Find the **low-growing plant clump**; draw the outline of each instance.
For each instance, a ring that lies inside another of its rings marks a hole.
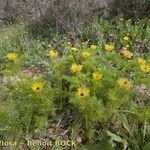
[[[91,28],[95,29],[97,36],[94,41],[91,35],[89,39],[79,38],[81,37],[72,40],[69,36],[55,35],[51,41],[45,40],[45,41],[30,39],[22,26],[1,29],[0,34],[0,72],[1,76],[0,93],[0,135],[1,139],[12,141],[24,142],[24,147],[27,140],[45,139],[48,140],[57,140],[61,138],[65,140],[75,140],[78,144],[71,149],[84,149],[97,148],[110,149],[124,149],[136,150],[141,149],[148,150],[150,137],[150,103],[149,105],[150,87],[150,62],[149,47],[150,31],[149,20],[142,20],[133,25],[131,20],[124,20],[120,17],[115,23],[101,18],[100,21],[94,22]],[[20,148],[14,146],[14,149]],[[57,149],[55,146],[53,149]]]

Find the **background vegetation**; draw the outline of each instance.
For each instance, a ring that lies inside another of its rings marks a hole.
[[[0,96],[0,140],[24,142],[22,146],[18,145],[11,148],[15,150],[23,149],[37,149],[34,147],[27,147],[26,140],[40,140],[44,141],[48,140],[69,139],[77,141],[77,146],[72,148],[64,147],[52,147],[53,150],[60,149],[77,149],[81,150],[100,149],[109,150],[113,149],[144,150],[149,150],[150,144],[150,106],[149,99],[150,93],[149,89],[150,81],[149,75],[150,55],[150,36],[149,1],[141,1],[137,0],[131,1],[124,1],[114,0],[103,6],[97,5],[97,0],[92,3],[89,1],[82,6],[80,0],[70,6],[68,0],[59,1],[55,1],[39,19],[31,20],[27,19],[25,12],[16,18],[8,17],[4,18],[6,25],[0,29]],[[13,60],[10,60],[8,56],[11,52],[18,56]],[[42,90],[38,93],[34,87],[37,86]],[[120,78],[125,80],[128,84],[119,81]],[[82,66],[73,67],[76,64]],[[96,72],[96,77],[92,75]],[[44,149],[42,146],[38,149]],[[81,94],[85,95],[85,99]],[[6,148],[0,147],[2,149]]]

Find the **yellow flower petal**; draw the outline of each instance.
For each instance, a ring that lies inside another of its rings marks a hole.
[[[144,64],[142,65],[146,64],[146,60],[142,59],[144,58],[138,57],[137,61],[139,62],[137,63],[141,65]]]
[[[8,53],[7,56],[6,56],[9,61],[15,61],[17,57],[17,54],[13,53]]]
[[[86,51],[83,51],[81,54],[82,58],[87,59],[89,56],[90,58],[90,53]]]
[[[76,95],[80,98],[84,98],[88,96],[89,96],[90,90],[86,87],[80,87],[82,88],[78,88]]]
[[[94,72],[92,75],[94,80],[101,80],[103,76],[102,73],[101,73],[98,71]]]
[[[90,45],[90,48],[94,51],[98,50],[97,49],[97,45]]]
[[[52,48],[52,45],[50,44],[47,46],[50,48]]]
[[[52,50],[48,52],[50,53],[47,55],[49,55],[51,59],[56,59],[58,56],[58,52],[56,52]]]
[[[128,78],[121,78],[117,81],[118,83],[121,88],[124,88],[128,89],[132,86],[131,81],[128,80]]]
[[[74,51],[78,51],[78,48],[76,47],[71,47],[71,50]]]
[[[123,53],[124,57],[129,59],[132,58],[133,54],[133,53],[127,50],[126,49]]]
[[[38,92],[42,91],[43,89],[43,83],[41,82],[36,82],[32,84],[32,87],[31,87],[33,91]]]
[[[124,41],[128,41],[130,39],[126,36],[124,37],[123,38]]]
[[[72,64],[71,69],[72,72],[75,73],[81,72],[82,68],[82,65]]]
[[[149,73],[150,71],[150,64],[141,64],[140,67],[141,71],[145,73]]]
[[[104,47],[105,50],[109,52],[113,51],[114,50],[114,46],[110,44],[105,44]]]

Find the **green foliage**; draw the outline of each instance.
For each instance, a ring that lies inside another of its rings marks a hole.
[[[55,0],[53,4],[49,6],[49,7],[46,12],[42,17],[40,20],[31,21],[27,28],[28,32],[32,35],[31,36],[36,38],[40,37],[51,40],[56,34],[59,35],[68,34],[70,38],[74,41],[78,38],[82,40],[91,40],[91,42],[96,42],[102,35],[101,30],[97,30],[97,28],[101,28],[98,23],[103,24],[103,31],[108,32],[111,24],[103,20],[97,23],[97,19],[100,19],[103,15],[106,18],[113,20],[113,24],[116,22],[114,18],[118,19],[118,15],[119,16],[126,19],[131,19],[134,23],[139,20],[149,18],[150,2],[149,0],[132,0],[134,1],[126,0],[127,1],[121,0],[112,0],[108,1],[108,6],[101,6],[98,1],[94,1],[94,2],[90,0],[86,2],[84,0],[83,3],[85,4],[81,4],[79,1],[71,2],[68,0],[64,0],[60,2],[56,0]],[[135,29],[137,33],[138,32],[140,31]]]
[[[1,75],[0,94],[0,130],[0,138],[13,140],[17,139],[21,140],[43,138],[49,136],[47,132],[50,123],[62,122],[65,124],[63,128],[67,129],[70,138],[76,141],[79,135],[82,140],[78,147],[85,149],[98,148],[102,146],[106,149],[145,149],[148,147],[149,135],[150,109],[148,91],[149,93],[149,67],[145,70],[140,68],[149,64],[149,35],[150,30],[149,25],[149,20],[142,20],[132,25],[132,20],[122,20],[118,19],[110,21],[101,18],[94,21],[91,27],[99,35],[95,38],[92,31],[90,36],[86,37],[85,30],[78,32],[79,36],[83,34],[85,38],[77,38],[73,41],[69,38],[65,36],[59,36],[56,34],[51,41],[47,41],[37,40],[29,38],[23,26],[1,29],[0,34],[1,41],[0,46]],[[6,55],[14,52],[18,56],[11,61]],[[15,77],[15,81],[2,81],[7,77]],[[24,69],[31,69],[31,75],[24,73]],[[139,56],[144,63],[139,62]],[[129,51],[131,56],[124,53]],[[128,40],[123,40],[125,36]],[[92,74],[96,72],[96,77]],[[144,86],[145,90],[140,89]],[[73,66],[75,64],[81,66]],[[94,44],[93,49],[91,44]],[[72,35],[77,34],[73,32]]]

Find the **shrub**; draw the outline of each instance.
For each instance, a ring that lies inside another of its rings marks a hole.
[[[150,1],[148,0],[140,1],[142,0],[134,0],[132,1],[128,0],[124,1],[116,0],[108,1],[105,5],[101,4],[101,6],[98,1],[92,2],[90,0],[85,2],[84,0],[82,1],[82,5],[80,2],[76,1],[74,2],[66,0],[64,0],[60,2],[58,1],[54,1],[47,10],[40,20],[31,22],[32,23],[28,26],[29,34],[30,32],[33,37],[39,37],[45,38],[52,39],[55,34],[56,33],[61,35],[62,34],[69,34],[70,36],[73,40],[77,38],[84,39],[84,40],[90,38],[91,40],[91,36],[97,37],[97,31],[95,28],[91,28],[91,24],[97,22],[102,15],[103,15],[109,19],[116,20],[113,18],[118,18],[118,15],[119,16],[128,20],[128,19],[132,19],[133,22],[141,19],[148,18],[150,13],[149,11]]]
[[[133,1],[129,0],[111,0],[113,1],[109,1],[109,11],[108,11],[111,18],[115,17],[116,16],[121,15],[127,19],[131,19],[135,20],[144,19],[145,17],[148,18],[150,13],[150,1],[148,0],[131,0]]]
[[[78,1],[74,1],[64,0],[60,2],[60,1],[55,0],[54,3],[51,4],[44,15],[43,15],[41,20],[39,21],[34,21],[28,26],[29,32],[30,33],[35,37],[41,36],[43,38],[52,38],[56,32],[60,34],[70,33],[74,33],[77,35],[75,36],[80,36],[80,31],[84,28],[86,28],[86,31],[89,32],[90,25],[93,21],[95,17],[101,16],[103,6],[101,6],[97,3],[99,2],[92,2],[91,0],[85,1],[83,0],[82,3]],[[85,34],[88,35],[88,33]]]
[[[148,145],[150,113],[148,97],[149,87],[149,78],[150,68],[148,42],[149,34],[149,28],[148,21],[142,20],[133,25],[131,20],[123,20],[117,19],[115,25],[109,21],[102,18],[92,26],[101,34],[94,43],[92,37],[87,41],[82,41],[76,38],[74,44],[68,37],[54,37],[51,43],[47,41],[43,42],[39,40],[36,41],[28,38],[25,33],[19,35],[17,31],[14,36],[9,39],[4,39],[5,35],[1,37],[2,41],[0,46],[2,55],[1,59],[5,62],[0,73],[4,76],[18,77],[18,81],[13,84],[10,82],[1,84],[0,92],[1,96],[0,101],[0,125],[1,131],[0,136],[4,139],[10,138],[10,140],[14,140],[18,139],[24,142],[27,139],[47,138],[54,141],[56,137],[50,136],[48,132],[50,123],[60,124],[60,122],[64,124],[62,127],[67,133],[66,137],[76,141],[79,136],[83,142],[79,145],[79,149],[85,145],[90,147],[89,143],[98,143],[99,147],[104,146],[109,147],[109,149],[122,149],[120,148],[140,149]],[[38,66],[42,73],[37,75],[36,79],[23,73],[22,68],[34,65]],[[96,147],[98,145],[90,145]],[[142,90],[144,86],[145,90]]]

